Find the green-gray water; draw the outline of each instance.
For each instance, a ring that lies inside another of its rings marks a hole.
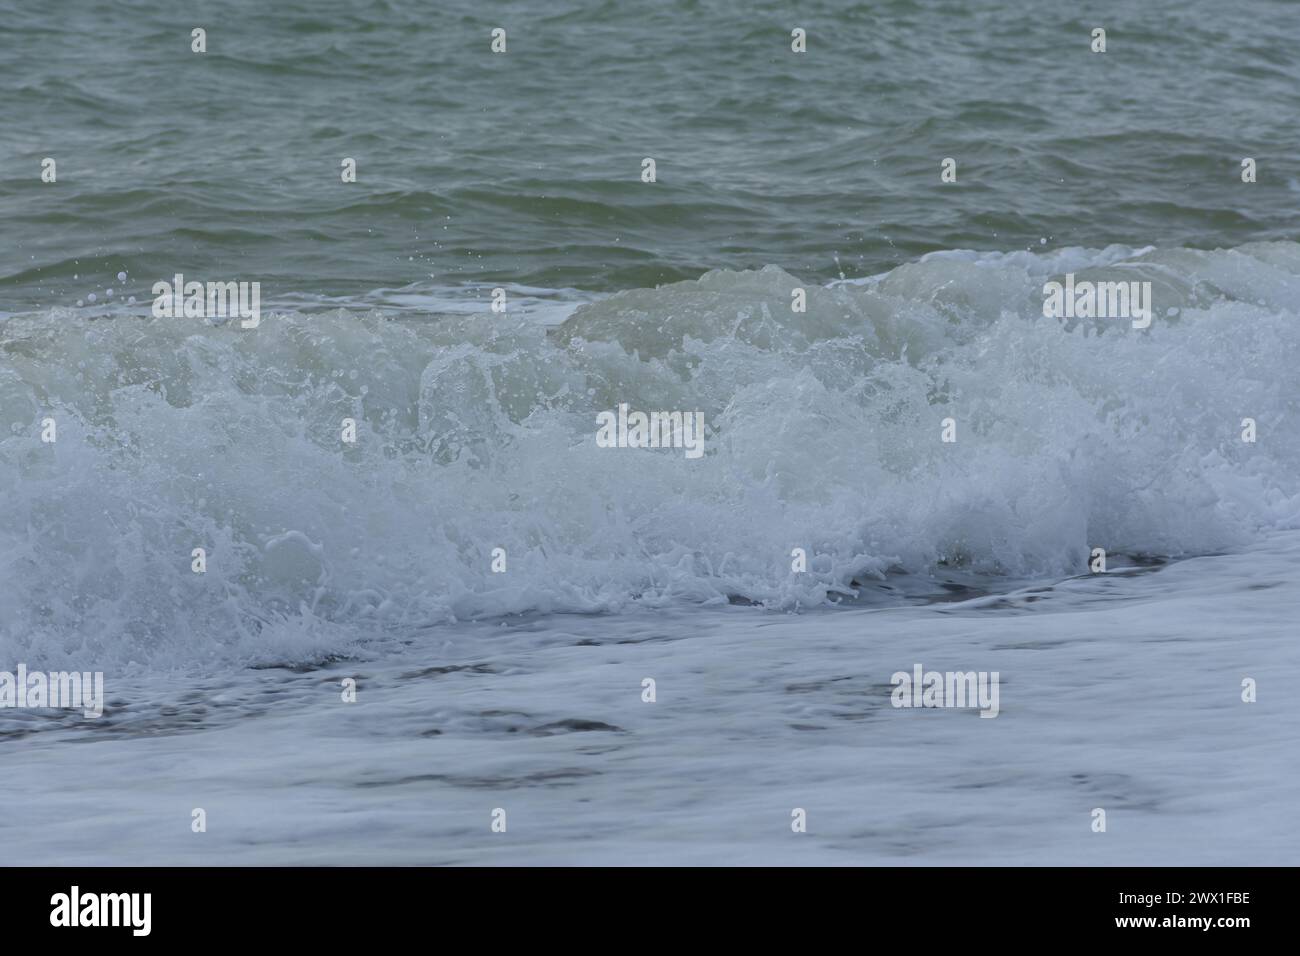
[[[1296,240],[1300,4],[1237,0],[1162,2],[581,3],[137,2],[0,3],[0,864],[676,863],[1296,864],[1300,591],[1300,246]],[[252,329],[198,299],[193,315],[155,314],[151,287],[179,272],[192,281],[259,283],[264,313]],[[1147,288],[1140,314],[1044,315],[1045,290],[1074,276]],[[894,684],[919,670],[991,677],[997,703],[905,706]],[[102,715],[22,701],[14,690],[42,671],[103,674]],[[707,423],[693,444],[602,441],[601,419],[617,410]],[[190,52],[193,28],[206,28],[207,53]]]
[[[574,2],[444,3],[228,0],[190,5],[161,2],[0,4],[0,312],[73,304],[126,271],[132,293],[170,275],[261,281],[269,301],[346,297],[395,288],[454,290],[496,285],[605,292],[772,264],[813,282],[876,273],[938,249],[1011,250],[1087,246],[1233,247],[1252,240],[1294,238],[1300,155],[1300,4],[1280,2],[989,2]],[[1241,158],[1257,159],[1258,183],[1241,182]],[[207,29],[207,53],[191,53],[191,28]],[[357,159],[358,182],[340,182],[342,158]],[[957,183],[940,183],[940,162],[956,159]],[[40,181],[42,158],[57,160],[57,183]],[[1090,51],[1092,28],[1107,29],[1107,52]],[[641,182],[643,158],[656,159],[658,183]],[[492,29],[506,30],[507,53],[490,52]],[[792,29],[807,30],[807,53],[791,52]]]

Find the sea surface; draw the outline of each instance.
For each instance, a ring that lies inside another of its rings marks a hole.
[[[574,864],[1298,864],[1300,610],[1300,3],[976,2],[778,3],[8,3],[0,6],[0,669],[103,671],[105,714],[0,708],[0,864]],[[892,674],[924,669],[1000,674],[1000,714],[891,706]],[[596,416],[619,407],[704,414],[705,452],[599,447]],[[1044,318],[1043,285],[1065,278],[1150,283],[1153,320]],[[261,283],[261,324],[153,315],[154,283],[186,280]]]
[[[0,261],[0,307],[68,308],[109,286],[143,300],[153,282],[180,272],[197,278],[261,280],[266,297],[289,304],[381,301],[392,308],[419,296],[497,287],[614,292],[697,278],[707,270],[779,266],[811,283],[880,273],[934,251],[1112,245],[1213,248],[1295,237],[1300,147],[1300,5],[1279,0],[1102,0],[1084,7],[1068,0],[876,0],[872,2],[566,2],[355,2],[351,0],[252,0],[0,3],[0,141],[4,260]],[[1240,183],[1241,158],[1257,159],[1257,183]],[[57,160],[58,183],[40,183],[42,158]],[[191,53],[192,28],[207,29],[207,54]],[[940,184],[942,159],[957,160],[957,183]],[[342,158],[357,160],[357,183],[341,183]],[[1091,53],[1091,30],[1107,29],[1107,52]],[[491,30],[506,30],[506,54],[491,54]],[[792,29],[807,31],[807,53],[791,53]],[[657,183],[641,183],[641,162],[656,159]]]

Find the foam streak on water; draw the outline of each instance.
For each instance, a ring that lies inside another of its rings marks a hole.
[[[698,864],[1205,865],[1293,864],[1299,856],[1294,759],[1300,731],[1290,690],[1300,679],[1294,623],[1300,610],[1300,536],[1292,531],[1232,555],[1189,559],[1152,572],[1090,576],[957,604],[780,615],[742,607],[591,618],[564,617],[438,628],[373,660],[337,662],[315,670],[253,670],[202,678],[146,676],[116,682],[104,718],[40,728],[7,748],[0,783],[0,839],[14,859],[72,864]],[[934,670],[998,671],[1001,714],[987,721],[971,710],[901,710],[890,706],[890,676],[920,663]],[[188,813],[197,805],[207,812],[208,832],[191,834]],[[489,832],[492,808],[508,812],[508,834]],[[339,703],[343,678],[357,679],[358,703]],[[791,809],[807,811],[808,833],[791,834]],[[1242,678],[1258,682],[1258,702],[1241,703]],[[656,678],[657,703],[643,703],[641,681]],[[1107,833],[1090,830],[1095,807],[1107,810]],[[79,786],[50,789],[47,781],[70,779]]]

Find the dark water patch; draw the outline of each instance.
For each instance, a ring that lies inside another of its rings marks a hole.
[[[480,675],[489,675],[501,673],[500,667],[492,664],[479,662],[481,663],[454,665],[441,665],[424,668],[417,671],[405,672],[399,675],[400,679],[414,679],[438,676],[462,672]]]
[[[599,732],[626,733],[625,729],[599,721],[570,718],[545,724],[530,730],[529,734],[535,736],[550,736],[561,734],[587,732]]]
[[[349,786],[358,789],[370,789],[405,786],[417,784],[443,784],[459,788],[474,789],[499,789],[506,790],[540,788],[548,789],[575,786],[583,780],[598,775],[596,771],[580,768],[559,768],[527,774],[483,776],[444,774],[423,774],[376,780],[361,780],[350,782]]]

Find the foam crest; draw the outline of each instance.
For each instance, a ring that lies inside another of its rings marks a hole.
[[[97,321],[63,310],[12,316],[0,323],[0,656],[30,663],[198,668],[214,662],[302,659],[347,652],[380,635],[456,620],[531,611],[593,611],[744,599],[784,608],[816,606],[872,577],[956,567],[987,575],[1058,575],[1083,571],[1089,550],[1174,556],[1230,549],[1300,522],[1299,245],[1272,243],[1212,252],[1181,249],[932,255],[866,283],[807,288],[807,313],[791,311],[791,290],[802,283],[775,267],[626,292],[584,305],[554,329],[509,313],[389,318],[376,311],[265,315],[258,330],[120,315]],[[1143,332],[1118,321],[1042,319],[1042,284],[1065,268],[1083,276],[1152,280],[1156,320]],[[598,448],[595,415],[623,403],[640,410],[704,411],[709,433],[699,461],[672,449]],[[57,443],[40,443],[40,420],[57,420]],[[808,573],[791,573],[791,549],[808,551]],[[342,419],[359,423],[356,444],[340,441]],[[1257,420],[1258,442],[1240,440],[1244,417]],[[956,420],[957,442],[940,442],[941,420]],[[190,570],[195,547],[207,549],[207,573]],[[492,549],[505,548],[507,573],[492,573]]]

